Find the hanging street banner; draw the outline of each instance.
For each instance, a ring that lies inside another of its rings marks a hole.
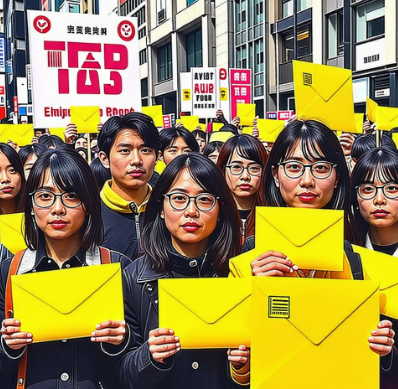
[[[31,62],[34,121],[35,128],[63,127],[70,123],[70,106],[99,106],[102,124],[112,116],[141,110],[141,90],[139,69],[138,40],[136,18],[125,18],[82,14],[32,11],[28,11],[28,22]]]
[[[237,104],[252,104],[252,73],[251,69],[230,69],[231,109],[231,119],[237,116]]]

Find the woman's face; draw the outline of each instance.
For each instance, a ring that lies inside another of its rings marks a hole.
[[[34,164],[37,160],[38,159],[36,155],[37,154],[32,153],[27,159],[23,167],[24,169],[25,179],[27,180]]]
[[[82,138],[78,138],[75,143],[75,148],[81,148],[79,147],[86,148],[87,148],[87,140],[85,138],[81,137]]]
[[[197,208],[194,199],[190,199],[186,210],[176,210],[172,208],[170,199],[165,196],[161,216],[164,220],[165,224],[171,235],[173,247],[177,249],[183,247],[203,247],[204,251],[207,247],[209,237],[216,228],[219,217],[219,205],[217,200],[214,206],[210,211],[202,211]],[[192,178],[188,170],[184,169],[169,189],[167,193],[181,193],[190,196],[196,196],[202,194],[210,194],[197,184]]]
[[[185,140],[181,137],[178,137],[164,150],[163,155],[163,160],[165,163],[167,165],[178,156],[183,154],[187,154],[193,150],[186,144]]]
[[[212,160],[215,164],[217,164],[220,151],[220,150],[217,149],[212,152],[212,153],[208,155],[208,158]]]
[[[284,167],[279,165],[275,167],[273,165],[272,170],[276,186],[279,187],[281,194],[288,207],[307,208],[321,209],[329,203],[333,195],[335,189],[338,185],[338,175],[334,166],[329,177],[321,179],[314,177],[309,167],[305,167],[303,176],[296,178],[290,178],[285,174]],[[295,161],[305,164],[310,164],[317,161],[310,161],[304,157],[301,147],[301,142],[299,141],[288,157],[282,162]],[[319,161],[330,162],[320,158]],[[318,154],[322,154],[318,149]]]
[[[263,168],[263,167],[256,162],[242,157],[235,150],[230,159],[228,163],[229,168],[225,167],[225,176],[227,184],[232,193],[234,197],[241,198],[250,198],[254,196],[260,188],[261,182],[261,175],[253,175],[249,173],[248,167],[255,167],[260,168],[260,174]],[[239,167],[244,167],[245,169],[239,174],[233,174],[234,170],[239,170]]]
[[[378,188],[375,196],[373,199],[365,200],[359,196],[357,191],[357,198],[360,212],[365,221],[371,226],[378,228],[390,227],[398,222],[398,198],[392,199],[386,197],[381,188]],[[390,184],[385,187],[384,191],[392,197],[398,194],[398,183],[392,183],[383,181],[378,178],[374,182],[373,186],[381,186],[386,184]],[[369,196],[366,194],[374,190],[369,185],[364,185],[360,190],[364,193],[365,197]]]
[[[4,153],[0,152],[0,200],[12,200],[17,196],[21,189],[21,176],[11,164],[9,160]]]
[[[58,196],[53,204],[45,208],[39,207],[32,200],[32,208],[34,215],[35,221],[38,227],[48,239],[58,240],[71,238],[81,234],[80,230],[82,228],[86,218],[86,212],[82,204],[74,208],[69,208],[62,203],[61,198]],[[38,193],[35,193],[36,201],[47,205],[52,194],[50,192],[57,194],[64,193],[55,184],[48,168],[44,174],[43,184],[37,189]],[[75,194],[70,193],[67,197],[72,201],[79,202]]]
[[[206,141],[198,135],[195,136],[195,137],[198,144],[199,145],[200,153],[202,153],[204,148],[206,145]]]

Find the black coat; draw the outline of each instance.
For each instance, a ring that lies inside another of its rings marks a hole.
[[[122,359],[119,365],[119,379],[125,388],[134,389],[224,389],[240,388],[229,377],[229,366],[226,349],[190,350],[183,350],[167,360],[167,364],[160,364],[154,361],[151,357],[148,344],[149,332],[154,329],[158,328],[158,279],[173,277],[173,273],[169,271],[159,273],[151,269],[144,256],[139,258],[126,268],[124,272],[125,313],[127,322],[133,329],[136,341],[135,345]],[[218,277],[214,270],[205,276],[212,277]]]

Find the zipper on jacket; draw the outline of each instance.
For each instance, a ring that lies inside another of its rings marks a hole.
[[[140,236],[140,229],[139,218],[139,214],[135,214],[136,231],[137,239],[138,251],[141,251]]]

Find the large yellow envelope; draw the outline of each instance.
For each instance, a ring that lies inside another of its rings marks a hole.
[[[357,114],[356,112],[355,116],[356,128],[358,134],[362,134],[363,132],[363,119],[364,115],[361,113]]]
[[[380,282],[380,313],[396,319],[398,319],[398,260],[396,257],[357,246],[353,245],[354,251],[360,255],[364,272],[365,278],[374,281]]]
[[[256,105],[254,104],[237,104],[237,115],[240,119],[240,125],[243,126],[253,126],[253,120],[255,119],[256,113]]]
[[[65,138],[64,133],[66,129],[65,127],[60,127],[62,128],[49,128],[50,133],[51,135],[55,135],[59,137],[63,140],[65,140]]]
[[[10,140],[20,146],[30,145],[34,136],[33,124],[0,124],[0,142],[6,143]]]
[[[368,120],[369,120],[373,123],[377,122],[376,121],[376,109],[378,106],[378,104],[372,100],[368,98],[366,98],[366,109]]]
[[[229,274],[229,278],[239,278],[248,277],[252,276],[252,272],[251,263],[257,257],[255,248],[252,250],[248,251],[230,259],[229,262],[229,268],[230,272]]]
[[[398,108],[385,107],[377,106],[376,109],[376,127],[378,130],[382,130],[389,131],[393,128],[398,127]]]
[[[253,286],[252,295],[251,389],[319,388],[326,389],[375,389],[379,388],[379,356],[369,349],[368,338],[379,322],[378,283],[369,281],[329,280],[270,277],[252,277]],[[345,351],[343,345],[348,345],[355,355],[355,362],[352,353]]]
[[[199,126],[199,117],[197,116],[181,116],[181,118],[177,120],[177,123],[182,123],[184,127],[188,130],[192,132],[193,131]]]
[[[172,329],[176,336],[180,337],[181,348],[187,349],[196,348],[220,348],[237,347],[242,344],[250,346],[250,307],[251,285],[250,279],[206,278],[201,279],[177,279],[159,280],[159,327]]]
[[[101,123],[99,107],[97,106],[85,106],[77,107],[79,106],[70,107],[71,118],[71,122],[75,124],[77,128],[78,133],[98,133],[97,125]]]
[[[37,342],[84,337],[89,337],[95,329],[96,325],[107,320],[124,320],[124,315],[121,272],[120,263],[102,265],[18,275],[11,277],[14,317],[21,321],[21,332],[29,332],[33,334],[33,342]]]
[[[0,215],[0,243],[4,245],[10,252],[14,254],[26,248],[27,247],[25,242],[24,235],[25,224],[24,221],[24,213],[16,213],[14,214]]]
[[[210,142],[208,143],[217,141],[221,142],[225,142],[231,138],[235,136],[232,132],[228,131],[219,131],[215,133],[211,133],[209,141]]]
[[[253,127],[252,127],[246,126],[248,127],[243,127],[242,130],[242,134],[252,135],[253,129]]]
[[[222,123],[214,123],[216,122],[212,123],[212,131],[215,132],[219,131],[223,126],[224,128],[224,124]]]
[[[344,211],[338,210],[310,209],[281,207],[256,207],[255,248],[257,256],[270,250],[278,251],[284,254],[296,265],[301,269],[339,271],[343,271],[344,239]]]
[[[162,161],[158,160],[155,166],[155,171],[160,174],[162,174],[166,167],[166,164]]]
[[[297,116],[321,121],[328,125],[333,130],[338,130],[346,132],[356,132],[354,109],[352,79],[352,74],[351,70],[341,68],[298,61],[293,61],[293,69],[296,111]]]
[[[259,138],[263,141],[270,142],[274,143],[276,139],[285,126],[285,121],[281,120],[258,119],[257,123],[257,127],[259,131]]]
[[[152,118],[156,127],[162,127],[162,129],[164,125],[163,122],[163,109],[162,105],[156,105],[154,106],[142,107],[142,113],[146,114]]]

